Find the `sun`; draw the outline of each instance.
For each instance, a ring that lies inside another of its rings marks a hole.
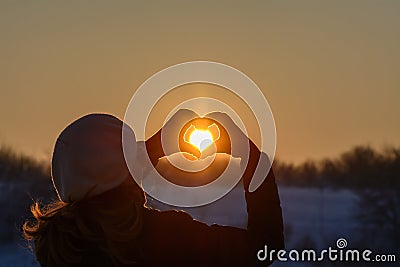
[[[190,144],[198,149],[201,153],[216,141],[219,140],[220,136],[220,131],[218,127],[214,122],[212,125],[210,125],[206,128],[197,129],[195,125],[191,124],[189,128],[186,131],[184,135],[184,141]]]
[[[189,143],[198,148],[201,152],[204,150],[214,142],[213,137],[210,131],[208,130],[201,130],[195,129],[190,135],[189,139]]]

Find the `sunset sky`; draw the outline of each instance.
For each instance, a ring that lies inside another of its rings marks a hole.
[[[42,158],[49,157],[57,134],[70,122],[79,116],[92,112],[107,112],[122,118],[131,97],[138,86],[154,73],[174,64],[196,60],[210,60],[230,65],[245,73],[257,83],[270,104],[277,126],[277,154],[280,159],[297,163],[305,160],[336,156],[355,145],[368,144],[378,148],[388,145],[400,146],[400,1],[393,0],[323,1],[181,1],[20,1],[2,0],[0,4],[0,143],[10,145],[18,151]]]

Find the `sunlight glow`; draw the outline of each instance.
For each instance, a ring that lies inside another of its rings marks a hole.
[[[190,135],[189,139],[189,143],[195,146],[201,151],[203,151],[204,150],[214,142],[213,137],[210,131],[208,130],[201,130],[195,129]]]

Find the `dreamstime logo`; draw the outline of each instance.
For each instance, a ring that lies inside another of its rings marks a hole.
[[[347,240],[343,238],[339,238],[336,243],[337,247],[340,249],[347,247]]]
[[[312,249],[306,249],[301,251],[294,249],[289,251],[283,250],[275,251],[277,250],[269,250],[266,244],[263,249],[259,250],[257,254],[258,261],[263,261],[267,260],[272,261],[276,258],[278,261],[282,261],[307,262],[312,262],[328,260],[330,261],[353,262],[365,261],[366,262],[396,262],[396,255],[392,254],[374,254],[371,250],[367,249],[363,250],[353,249],[344,249],[348,246],[347,240],[343,238],[339,238],[336,242],[336,248],[329,247],[318,252]]]
[[[137,183],[141,185],[147,194],[158,200],[171,205],[183,207],[193,207],[207,204],[217,200],[229,192],[241,178],[249,158],[249,143],[246,150],[242,147],[247,145],[237,141],[231,127],[214,113],[227,114],[242,131],[248,136],[249,118],[234,108],[229,98],[217,99],[211,96],[203,96],[199,97],[192,97],[177,104],[167,113],[161,133],[161,144],[165,156],[174,155],[167,158],[171,165],[183,171],[192,171],[184,168],[195,164],[197,172],[202,169],[201,163],[207,167],[209,162],[207,157],[204,162],[199,160],[196,164],[178,154],[182,152],[179,145],[179,133],[187,122],[194,118],[186,115],[186,120],[172,123],[168,123],[170,119],[175,119],[175,114],[181,110],[189,110],[200,118],[211,118],[225,129],[230,140],[231,153],[231,159],[223,173],[210,183],[199,186],[182,186],[167,180],[150,164],[149,152],[146,146],[139,146],[138,156],[134,157],[134,153],[131,148],[128,137],[123,134],[123,145],[125,160],[132,175]],[[175,89],[186,85],[203,83],[220,87],[228,91],[245,103],[254,116],[258,126],[260,143],[258,145],[262,153],[249,187],[250,192],[256,190],[262,183],[271,167],[275,153],[276,143],[276,130],[272,112],[264,95],[253,81],[243,73],[232,67],[220,63],[204,61],[195,61],[175,65],[167,68],[155,74],[145,81],[136,91],[130,101],[125,113],[124,120],[134,131],[138,141],[146,141],[146,128],[151,113],[162,114],[166,112],[158,112],[158,103],[168,97],[168,93]],[[239,159],[241,171],[237,171],[233,167],[239,165],[237,159]],[[239,158],[232,158],[236,155],[240,155]],[[177,100],[172,98],[171,102]]]

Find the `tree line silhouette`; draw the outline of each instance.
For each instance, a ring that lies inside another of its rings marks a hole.
[[[307,161],[299,165],[295,165],[278,160],[274,160],[273,167],[278,183],[282,186],[291,186],[308,188],[315,187],[322,189],[328,188],[352,190],[359,198],[357,205],[358,209],[354,213],[355,218],[371,232],[381,233],[386,232],[393,246],[400,247],[400,148],[391,147],[378,151],[368,146],[357,146],[340,155],[335,159],[326,159],[318,161]],[[46,203],[57,197],[51,182],[49,163],[39,162],[32,158],[24,155],[18,154],[9,147],[3,146],[0,150],[0,210],[2,214],[0,221],[0,242],[14,241],[21,238],[19,228],[24,219],[28,216],[29,207],[33,200],[41,200]]]
[[[273,165],[276,176],[281,185],[290,186],[313,187],[320,187],[343,188],[355,190],[372,189],[400,189],[400,148],[391,147],[378,151],[368,146],[357,146],[334,159],[325,159],[318,161],[307,161],[299,165],[292,164],[283,162],[279,160],[275,160]]]

